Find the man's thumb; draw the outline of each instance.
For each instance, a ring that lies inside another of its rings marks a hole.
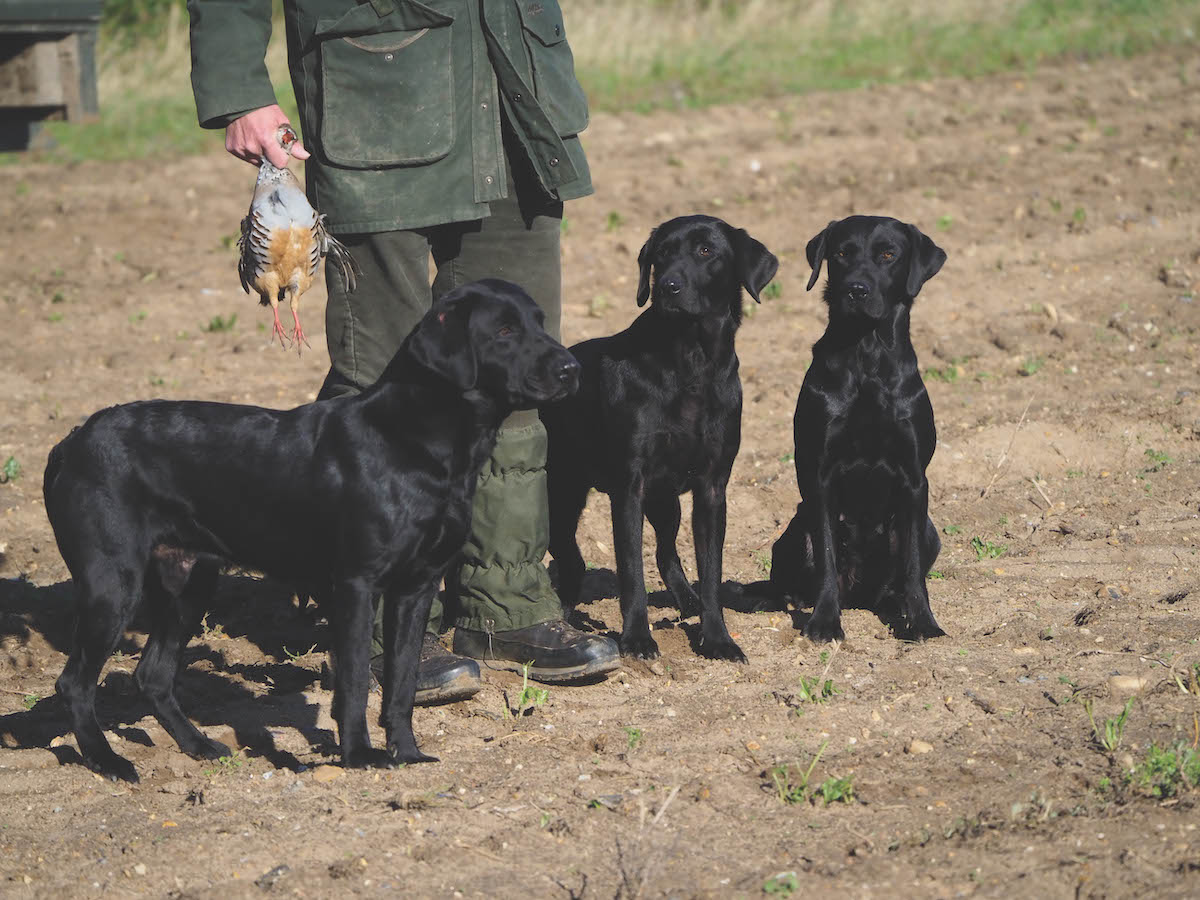
[[[285,168],[289,160],[289,153],[281,147],[277,141],[272,138],[263,147],[264,155],[271,164],[278,168]]]

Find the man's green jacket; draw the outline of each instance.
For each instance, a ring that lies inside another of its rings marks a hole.
[[[478,219],[489,214],[488,202],[506,195],[507,173],[501,130],[501,108],[540,185],[548,195],[564,200],[592,193],[590,175],[578,136],[588,124],[587,101],[576,77],[558,0],[291,0],[284,4],[290,74],[296,92],[305,147],[313,154],[304,171],[310,200],[337,233],[379,232]],[[271,30],[271,0],[188,0],[191,22],[192,80],[200,124],[220,129],[246,112],[277,102],[263,61]]]

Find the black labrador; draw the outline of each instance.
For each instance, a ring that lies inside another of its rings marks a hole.
[[[773,547],[771,581],[776,593],[814,603],[804,632],[816,642],[844,639],[839,613],[846,606],[873,609],[915,639],[944,635],[931,612],[925,578],[940,550],[939,534],[928,516],[928,484],[925,472],[936,446],[933,410],[919,371],[909,332],[911,306],[923,284],[940,270],[947,255],[915,226],[884,217],[856,216],[833,222],[807,243],[807,257],[812,269],[808,290],[818,281],[823,262],[829,266],[824,296],[830,313],[826,331],[813,347],[813,359],[800,391],[794,419],[795,465],[802,500],[790,525]]]
[[[499,424],[511,412],[563,397],[577,387],[579,364],[542,329],[542,312],[522,289],[505,281],[485,280],[456,289],[436,304],[410,334],[376,384],[356,396],[321,401],[285,411],[212,402],[145,401],[98,411],[51,450],[44,483],[45,506],[63,557],[74,579],[77,607],[74,646],[56,688],[67,705],[81,753],[90,766],[107,775],[137,782],[135,766],[112,750],[95,718],[94,699],[99,672],[139,605],[146,609],[151,627],[134,677],[158,720],[184,752],[198,758],[220,758],[230,750],[202,734],[182,712],[174,694],[184,648],[206,611],[221,567],[229,562],[265,572],[317,598],[333,628],[334,710],[344,766],[384,766],[430,760],[416,746],[411,723],[419,646],[430,603],[449,564],[464,544],[478,473],[493,449]],[[387,749],[372,750],[367,730],[368,658],[374,598],[383,595],[386,656],[381,722],[387,733]]]
[[[658,570],[683,613],[690,616],[698,605],[701,618],[700,652],[712,658],[745,661],[745,655],[729,635],[718,599],[726,523],[726,487],[740,442],[742,395],[734,339],[742,318],[742,287],[755,299],[776,273],[778,262],[762,243],[719,219],[697,215],[672,219],[653,230],[639,254],[638,306],[652,303],[624,332],[574,345],[571,350],[583,367],[580,390],[573,397],[541,409],[549,434],[550,551],[558,565],[560,596],[568,613],[578,601],[585,567],[576,539],[578,521],[590,487],[610,495],[623,624],[619,645],[623,654],[652,659],[660,654],[650,631],[642,558],[644,514],[656,532]],[[675,547],[681,515],[679,495],[693,492],[693,522],[700,591],[699,598],[686,578]]]

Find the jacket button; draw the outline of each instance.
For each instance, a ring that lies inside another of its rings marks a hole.
[[[555,157],[550,159],[548,164],[552,167],[556,167],[559,163],[559,159]]]
[[[523,93],[517,92],[513,94],[512,98],[515,102],[519,102],[523,100]]]
[[[556,24],[554,28],[555,37],[556,36],[560,36],[561,34],[561,25]]]

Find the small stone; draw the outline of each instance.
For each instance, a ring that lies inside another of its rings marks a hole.
[[[1115,675],[1108,679],[1109,692],[1114,699],[1123,699],[1140,693],[1148,686],[1148,680],[1144,677],[1128,675]]]
[[[140,876],[144,876],[147,871],[147,866],[143,863],[138,863],[133,866],[134,873]]]
[[[339,767],[330,765],[321,765],[314,768],[312,776],[313,780],[319,783],[329,783],[334,781],[341,777],[344,773],[343,769]]]
[[[913,738],[905,748],[907,753],[914,755],[924,754],[930,752],[934,749],[931,744],[923,740]]]

